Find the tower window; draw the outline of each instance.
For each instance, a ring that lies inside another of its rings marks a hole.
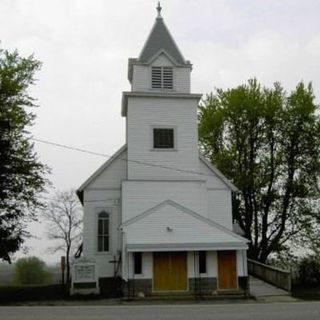
[[[172,128],[154,128],[153,131],[153,148],[156,149],[174,149],[174,129]]]
[[[98,251],[100,252],[104,252],[109,251],[109,215],[107,212],[103,211],[98,214]]]
[[[152,67],[152,88],[155,89],[166,89],[170,90],[173,89],[173,68],[171,67],[166,67],[154,66],[156,67]]]

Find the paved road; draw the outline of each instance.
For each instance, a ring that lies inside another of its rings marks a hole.
[[[285,320],[283,319],[298,320],[304,319],[313,320],[320,320],[320,302],[299,302],[295,303],[274,303],[262,304],[258,303],[226,304],[200,304],[178,305],[160,305],[134,306],[130,305],[116,306],[81,306],[29,307],[0,307],[0,320],[60,320],[64,319],[73,320],[99,320],[103,319],[112,320],[178,320],[224,320],[228,319],[235,320]]]

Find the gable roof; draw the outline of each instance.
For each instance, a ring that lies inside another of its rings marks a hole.
[[[114,160],[119,159],[121,154],[127,149],[127,144],[125,144],[99,168],[78,188],[77,193],[78,196],[82,204],[83,202],[83,192],[86,187],[98,176],[108,167],[109,167]],[[239,189],[229,180],[213,165],[204,157],[204,155],[199,152],[199,157],[202,162],[223,182],[225,183],[228,188],[235,192],[239,192]]]
[[[147,65],[151,63],[156,58],[161,54],[165,54],[173,64],[177,67],[187,67],[192,68],[192,64],[187,60],[185,60],[175,41],[169,31],[165,24],[161,15],[158,15],[149,35],[138,58],[129,58],[128,65],[128,79],[130,83],[132,82],[133,72],[133,65]]]
[[[162,208],[166,206],[172,206],[186,214],[191,216],[196,219],[210,226],[218,229],[224,233],[232,237],[236,240],[245,243],[250,241],[238,235],[221,225],[197,213],[192,210],[187,208],[172,200],[168,199],[153,207],[128,220],[122,223],[121,227],[126,227],[137,222],[154,213]]]
[[[118,160],[116,159],[121,159],[120,156],[127,148],[127,146],[125,143],[119,150],[115,152],[113,156],[112,156],[94,172],[78,189],[77,192],[78,197],[81,203],[83,204],[83,192],[86,187],[97,177],[108,167],[114,162],[112,161]]]
[[[177,64],[182,65],[189,65],[185,60],[182,55],[179,49],[169,31],[161,17],[158,17],[155,22],[150,34],[142,50],[138,59],[139,63],[147,63],[155,56],[160,52],[165,51],[168,55],[174,59]]]

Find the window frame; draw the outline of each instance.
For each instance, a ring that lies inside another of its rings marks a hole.
[[[106,254],[110,253],[111,247],[111,220],[112,212],[110,208],[100,208],[96,210],[96,234],[95,239],[96,237],[96,250],[97,254]],[[106,236],[104,233],[100,236],[106,237],[107,235],[108,239],[108,246],[107,250],[99,250],[99,236],[100,238],[99,229],[99,222],[101,218],[102,217],[99,216],[103,213],[104,213],[109,217],[102,218],[103,219],[108,219],[108,233]]]
[[[150,142],[151,150],[154,151],[177,151],[177,128],[176,126],[168,125],[152,125],[151,127]],[[173,148],[160,148],[154,147],[154,137],[155,129],[169,129],[173,130]]]
[[[151,65],[150,80],[150,86],[152,90],[169,91],[174,91],[175,85],[175,76],[174,67],[172,66],[165,66],[153,65],[152,67]],[[172,81],[171,83],[171,88],[165,87],[164,74],[166,68],[171,70],[172,71],[171,76]],[[154,79],[153,74],[153,70],[155,70],[155,68],[160,68],[160,87],[154,87],[153,85]]]

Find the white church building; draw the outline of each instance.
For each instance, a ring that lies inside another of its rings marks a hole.
[[[231,193],[238,189],[201,154],[198,144],[197,109],[202,95],[191,93],[191,78],[192,64],[183,56],[161,17],[161,7],[157,6],[158,14],[150,34],[138,58],[130,58],[128,65],[128,78],[131,85],[131,91],[123,92],[121,113],[126,121],[126,143],[79,188],[78,195],[84,207],[83,257],[95,262],[97,275],[102,286],[104,279],[117,277],[122,279],[124,292],[131,292],[147,295],[169,292],[215,294],[230,292],[244,292],[247,286],[247,240],[233,232]]]

